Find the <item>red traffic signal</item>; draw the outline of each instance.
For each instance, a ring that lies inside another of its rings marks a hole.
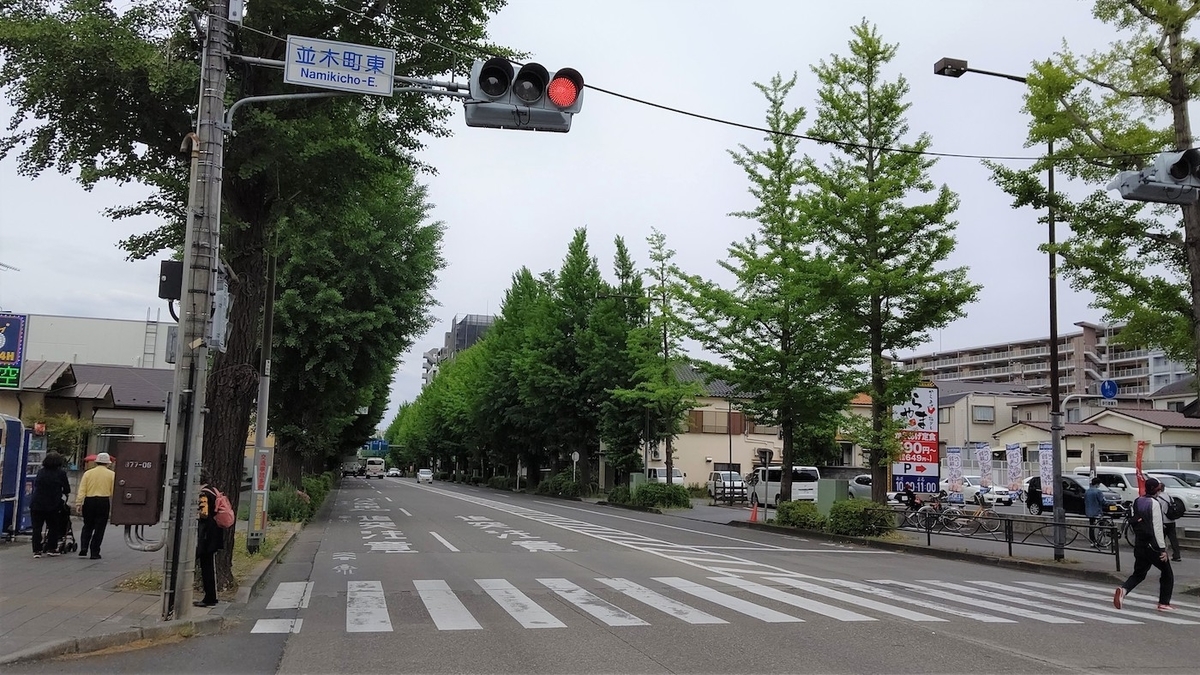
[[[467,126],[480,127],[565,132],[569,131],[573,114],[581,111],[584,81],[577,69],[565,68],[552,73],[539,63],[524,64],[514,73],[513,64],[506,59],[497,57],[474,62],[469,81],[470,97],[464,101]]]
[[[559,108],[568,108],[576,103],[583,88],[583,76],[577,71],[570,68],[564,68],[556,72],[548,87],[547,94],[549,100]]]

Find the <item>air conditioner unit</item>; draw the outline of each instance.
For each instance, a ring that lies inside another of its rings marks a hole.
[[[655,461],[661,460],[661,454],[660,450],[656,449],[651,449],[651,459]]]

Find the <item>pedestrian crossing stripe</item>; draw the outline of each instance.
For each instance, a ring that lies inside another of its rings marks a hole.
[[[696,625],[728,625],[730,620],[720,609],[766,623],[803,623],[814,615],[841,622],[875,622],[887,618],[933,623],[961,619],[993,624],[1016,623],[1021,619],[1059,625],[1095,622],[1124,625],[1154,622],[1190,626],[1200,625],[1200,607],[1187,602],[1170,615],[1137,608],[1154,606],[1151,601],[1127,600],[1128,609],[1118,610],[1104,605],[1108,590],[1094,585],[1067,583],[915,580],[907,581],[884,579],[854,581],[797,574],[789,576],[771,576],[755,581],[733,576],[713,576],[699,582],[677,577],[652,577],[661,590],[623,578],[594,578],[599,585],[592,591],[567,578],[539,578],[535,582],[552,593],[536,599],[507,579],[475,579],[474,584],[514,621],[524,629],[567,628],[564,617],[554,615],[555,597],[597,622],[616,629],[650,626],[650,621],[634,612],[639,608],[655,610],[654,616]],[[412,580],[412,588],[438,631],[471,631],[485,628],[460,598],[479,594],[470,590],[454,591],[444,579]],[[381,581],[347,581],[345,587],[345,630],[349,633],[377,633],[394,631]],[[313,582],[286,582],[279,584],[265,609],[303,614],[313,593]],[[302,617],[258,619],[251,633],[300,633]],[[667,594],[690,596],[688,603]],[[698,601],[717,608],[693,606]],[[785,606],[781,612],[768,604]],[[596,593],[609,592],[606,600]]]

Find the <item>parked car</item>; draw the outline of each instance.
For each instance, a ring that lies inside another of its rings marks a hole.
[[[425,482],[431,484],[434,480],[432,471],[426,468],[418,470],[416,478],[419,483]]]
[[[1085,512],[1084,495],[1090,484],[1090,477],[1076,474],[1063,474],[1062,479],[1063,508],[1066,513],[1083,516]],[[1029,479],[1026,490],[1026,511],[1032,515],[1041,515],[1044,509],[1042,503],[1041,478],[1036,476]],[[1105,511],[1110,514],[1119,513],[1123,508],[1122,503],[1123,499],[1120,493],[1106,488],[1101,488],[1105,501]]]
[[[710,498],[719,499],[732,499],[743,502],[747,497],[746,486],[742,478],[736,471],[712,471],[709,476],[707,483],[707,490]]]
[[[663,467],[650,467],[646,469],[648,479],[652,482],[667,483],[667,470]],[[681,471],[678,467],[673,467],[672,474],[672,483],[686,487],[684,480],[686,477],[686,473]]]
[[[1162,474],[1174,476],[1191,487],[1200,489],[1200,471],[1188,470],[1155,469],[1150,473],[1158,474]]]
[[[1152,471],[1147,474],[1158,479],[1164,486],[1164,493],[1170,497],[1177,497],[1183,500],[1186,508],[1186,516],[1200,516],[1200,489],[1194,488],[1175,476]]]
[[[766,467],[759,466],[746,476],[751,504],[769,503],[777,506],[782,501],[781,494],[782,467],[778,464]],[[817,467],[792,466],[792,500],[815,501],[817,483],[820,477]]]
[[[401,472],[398,468],[394,467],[389,469],[388,469],[385,475],[388,477],[401,477]]]
[[[871,499],[872,479],[871,474],[860,474],[852,478],[849,482],[849,497],[852,499]]]
[[[1013,499],[1007,488],[993,483],[988,489],[982,489],[980,476],[962,476],[962,492],[965,502],[991,506],[998,504],[1012,505]],[[941,490],[950,493],[950,486],[949,477],[941,481],[940,486]]]

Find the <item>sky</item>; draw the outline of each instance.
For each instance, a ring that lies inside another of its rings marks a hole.
[[[847,50],[851,27],[865,18],[899,51],[885,77],[909,80],[910,131],[930,133],[935,151],[978,155],[1035,156],[1040,150],[1024,148],[1029,118],[1022,111],[1024,87],[1016,82],[969,73],[958,79],[935,76],[933,63],[943,56],[966,59],[972,67],[1021,75],[1067,43],[1079,54],[1104,48],[1118,36],[1091,16],[1091,3],[1078,0],[923,0],[919,3],[876,0],[748,0],[737,3],[701,0],[512,0],[489,24],[493,41],[526,53],[550,70],[575,67],[589,84],[659,104],[739,123],[763,125],[766,102],[753,85],[777,74],[800,76],[789,103],[810,111],[802,130],[815,119],[816,79],[809,66]],[[653,227],[663,231],[681,269],[719,281],[726,278],[716,262],[753,230],[753,222],[728,215],[754,206],[746,178],[727,153],[742,143],[753,149],[766,145],[762,133],[689,117],[589,90],[568,134],[466,128],[460,109],[450,121],[452,137],[429,139],[419,158],[438,171],[425,177],[434,218],[446,226],[443,253],[448,263],[434,288],[436,325],[416,342],[394,375],[390,404],[380,427],[386,427],[399,404],[420,391],[423,351],[440,346],[455,315],[496,313],[514,272],[524,265],[536,273],[559,268],[575,228],[586,227],[592,253],[610,279],[615,237],[624,237],[640,267],[648,264],[646,238]],[[0,309],[14,312],[129,319],[170,318],[157,296],[158,260],[127,262],[116,242],[156,226],[152,218],[111,221],[101,211],[133,202],[148,193],[137,185],[104,184],[86,192],[70,177],[51,172],[34,180],[18,175],[14,156],[0,162],[0,262],[20,270],[0,270]],[[1015,210],[978,159],[944,158],[931,170],[931,178],[959,194],[957,246],[947,265],[970,267],[970,278],[984,287],[966,317],[939,331],[916,354],[1048,335],[1047,257],[1037,249],[1048,233],[1032,209]],[[1091,296],[1059,282],[1059,328],[1069,332],[1077,321],[1100,321]],[[825,149],[802,141],[799,150],[823,158]],[[0,124],[10,122],[14,109],[0,103]]]

